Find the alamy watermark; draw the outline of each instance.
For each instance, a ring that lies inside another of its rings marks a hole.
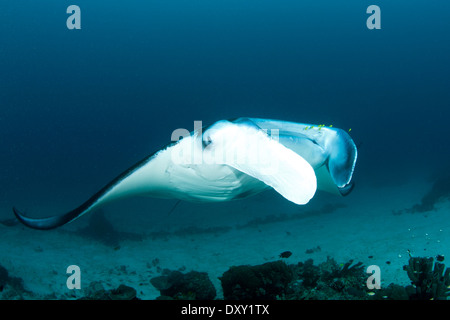
[[[368,18],[366,22],[366,24],[367,28],[371,30],[374,29],[381,29],[381,10],[379,6],[375,5],[371,5],[367,8],[366,12],[367,14],[371,14]]]
[[[81,271],[79,266],[75,265],[71,265],[67,267],[66,272],[69,275],[66,281],[66,285],[68,289],[72,290],[73,289],[81,289]]]
[[[273,153],[281,152],[289,153],[286,148],[279,143],[279,129],[273,129],[268,130],[242,126],[232,123],[227,124],[225,127],[219,125],[218,128],[212,127],[204,129],[201,121],[194,121],[194,130],[192,133],[188,130],[183,128],[176,129],[171,133],[171,142],[178,142],[177,148],[171,148],[171,158],[173,163],[181,165],[229,165],[234,167],[247,166],[257,167],[262,174],[273,174],[277,172],[279,163],[278,155]]]
[[[379,266],[377,265],[371,265],[367,267],[366,272],[366,273],[370,275],[367,280],[366,285],[369,290],[377,289],[381,289],[381,270]]]
[[[69,30],[76,29],[81,29],[81,10],[79,6],[75,5],[71,5],[67,8],[66,13],[71,15],[66,19],[66,25]]]
[[[69,30],[77,29],[77,30],[81,29],[81,8],[77,5],[70,5],[65,12],[70,15],[66,21],[66,25]],[[368,18],[366,22],[367,28],[371,30],[376,29],[381,29],[381,10],[379,6],[375,5],[370,5],[365,12],[368,14],[372,14]]]
[[[79,265],[71,265],[67,267],[66,272],[69,275],[66,281],[66,285],[69,290],[77,289],[81,289],[81,271]],[[366,273],[371,275],[367,278],[366,285],[369,290],[377,289],[381,289],[381,268],[377,265],[371,265],[366,268]]]

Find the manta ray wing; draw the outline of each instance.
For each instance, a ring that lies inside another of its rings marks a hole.
[[[337,190],[342,194],[348,193],[352,187],[351,181],[357,157],[356,145],[344,130],[306,125],[292,122],[254,118],[240,118],[229,121],[223,120],[205,128],[202,136],[196,132],[176,142],[170,143],[164,148],[145,158],[118,176],[77,208],[62,215],[42,218],[30,218],[13,207],[13,211],[18,220],[28,227],[38,229],[52,229],[73,221],[107,202],[116,199],[140,194],[166,198],[175,198],[192,201],[225,201],[253,195],[271,187],[285,198],[297,204],[306,204],[314,195],[317,188]],[[200,150],[202,156],[209,164],[181,164],[173,161],[173,154],[190,149],[192,141],[194,150]],[[279,134],[276,138],[268,134],[267,130],[277,130]],[[233,156],[224,158],[216,157],[224,154]]]
[[[208,162],[228,165],[263,182],[274,189],[284,197],[297,204],[306,204],[315,194],[317,185],[314,171],[310,164],[301,156],[270,137],[262,129],[242,123],[232,123],[228,121],[222,121],[213,126],[206,131],[203,138],[208,144],[203,154],[204,158]]]

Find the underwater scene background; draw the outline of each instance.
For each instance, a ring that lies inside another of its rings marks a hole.
[[[446,299],[449,282],[444,257],[450,256],[450,177],[449,121],[450,117],[450,26],[448,1],[355,1],[187,0],[107,2],[3,1],[0,5],[0,258],[0,295],[1,299],[155,298],[194,299]],[[196,119],[207,125],[219,120],[246,116],[327,125],[347,130],[358,147],[358,159],[354,175],[355,189],[345,198],[318,192],[308,205],[297,206],[270,190],[245,200],[219,203],[194,203],[139,197],[118,201],[58,229],[46,231],[29,229],[16,222],[11,207],[16,206],[28,215],[38,217],[62,214],[77,207],[125,169],[168,144],[175,128],[193,130]],[[375,264],[381,271],[381,290],[366,288],[367,267]],[[77,264],[82,274],[80,291],[67,288],[67,268]],[[67,29],[68,7],[74,3],[81,9],[81,29]],[[381,29],[367,29],[368,6],[377,5],[381,10]],[[251,283],[236,285],[236,273],[265,275]],[[413,278],[417,272],[428,275],[420,281]],[[269,278],[274,287],[263,287]],[[244,293],[236,289],[249,286]]]

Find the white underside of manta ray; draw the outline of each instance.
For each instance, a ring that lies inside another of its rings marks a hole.
[[[197,130],[140,161],[113,180],[79,207],[65,214],[44,218],[29,218],[13,208],[16,217],[26,226],[37,229],[52,229],[70,222],[110,201],[129,196],[142,195],[191,201],[215,202],[246,198],[271,187],[288,200],[298,204],[307,204],[318,189],[346,196],[351,190],[353,185],[351,181],[357,158],[357,148],[349,135],[341,129],[276,120],[253,118],[240,118],[232,120],[221,120],[210,126]]]

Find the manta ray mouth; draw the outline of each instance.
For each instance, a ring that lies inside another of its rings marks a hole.
[[[354,182],[350,182],[349,184],[343,187],[339,188],[339,192],[340,192],[342,196],[347,196],[351,193],[355,186],[355,184]]]

